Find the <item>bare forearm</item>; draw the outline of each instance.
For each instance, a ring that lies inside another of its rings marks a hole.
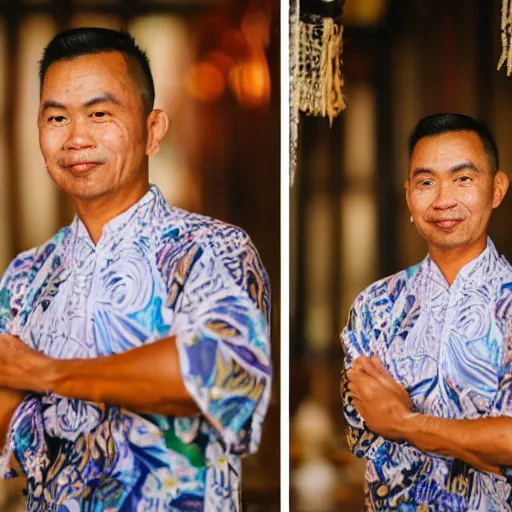
[[[459,458],[480,469],[488,471],[499,472],[499,466],[512,466],[512,420],[508,418],[486,418],[471,420],[454,420],[438,418],[425,415],[413,415],[403,423],[403,438],[424,451],[453,456]]]
[[[45,377],[47,389],[63,396],[121,406],[139,412],[172,415],[190,415],[198,412],[197,407],[185,388],[180,371],[178,353],[174,338],[168,338],[119,354],[100,358],[79,360],[53,360],[49,365]]]

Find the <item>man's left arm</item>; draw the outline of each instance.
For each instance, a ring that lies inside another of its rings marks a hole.
[[[118,354],[99,358],[62,360],[53,359],[31,349],[16,337],[3,335],[0,346],[0,360],[5,370],[0,378],[1,385],[14,389],[44,393],[51,392],[66,397],[121,406],[137,412],[171,415],[190,415],[198,412],[198,408],[186,390],[181,375],[175,337],[170,337]]]
[[[358,361],[357,370],[349,373],[349,387],[355,396],[354,405],[371,430],[390,439],[407,441],[426,453],[436,453],[461,459],[480,470],[498,473],[501,466],[512,466],[512,418],[507,417],[512,411],[509,389],[512,379],[506,379],[501,383],[502,407],[506,401],[509,409],[508,413],[504,410],[494,410],[495,417],[461,420],[439,418],[423,414],[411,413],[409,406],[402,398],[404,389],[394,381],[376,357],[370,359],[362,357]]]
[[[118,354],[95,359],[65,360],[54,360],[30,349],[18,339],[10,336],[3,336],[0,355],[0,386],[39,392],[53,392],[66,397],[121,406],[136,412],[183,416],[191,415],[202,412],[219,431],[229,445],[239,446],[259,439],[250,440],[255,410],[260,413],[254,427],[255,436],[268,402],[270,382],[269,328],[263,311],[263,302],[268,305],[268,287],[263,268],[258,265],[251,267],[259,259],[253,246],[248,244],[236,255],[230,254],[229,259],[216,256],[205,247],[187,277],[174,316],[172,331],[170,337]]]

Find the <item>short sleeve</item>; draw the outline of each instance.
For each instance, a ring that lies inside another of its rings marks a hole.
[[[207,241],[198,248],[195,261],[184,282],[182,291],[176,305],[172,333],[176,336],[181,368],[186,388],[229,450],[240,455],[255,452],[259,446],[262,423],[269,403],[271,376],[269,326],[270,300],[268,279],[255,248],[248,241],[240,246],[218,251]]]

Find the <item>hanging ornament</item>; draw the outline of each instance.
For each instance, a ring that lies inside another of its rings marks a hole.
[[[342,38],[343,30],[341,19],[345,0],[292,0],[290,8],[290,149],[290,180],[292,184],[297,162],[297,152],[299,113],[301,111],[309,115],[327,117],[331,126],[333,119],[346,107],[342,91],[343,81],[341,70]]]
[[[507,76],[512,75],[512,0],[502,0],[501,19],[501,33],[502,51],[497,68],[499,71],[504,64],[506,60],[507,63]]]

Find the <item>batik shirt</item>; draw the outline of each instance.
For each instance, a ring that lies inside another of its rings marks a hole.
[[[512,415],[512,266],[500,256],[489,239],[487,247],[483,253],[460,270],[450,287],[437,265],[428,257],[420,264],[373,284],[356,299],[349,316],[349,322],[342,334],[345,356],[345,371],[359,355],[377,355],[394,379],[408,390],[414,411],[441,418],[462,419]],[[344,413],[348,424],[348,443],[355,455],[366,459],[365,490],[366,510],[435,511],[468,511],[499,512],[512,510],[510,472],[504,467],[501,475],[478,471],[459,460],[431,453],[425,453],[408,443],[391,441],[371,432],[359,416],[347,391],[346,370],[343,374]]]
[[[48,394],[43,396],[28,395],[14,413],[8,445],[28,479],[28,511],[89,512],[231,511],[240,510],[240,456],[257,451],[270,391],[269,326],[269,290],[265,271],[254,247],[241,229],[169,206],[154,185],[138,203],[106,225],[96,246],[78,217],[43,246],[19,255],[6,270],[1,287],[1,331],[18,336],[31,347],[56,359],[93,358],[119,353],[175,335],[184,384],[202,412],[189,418],[142,414],[121,408]]]

